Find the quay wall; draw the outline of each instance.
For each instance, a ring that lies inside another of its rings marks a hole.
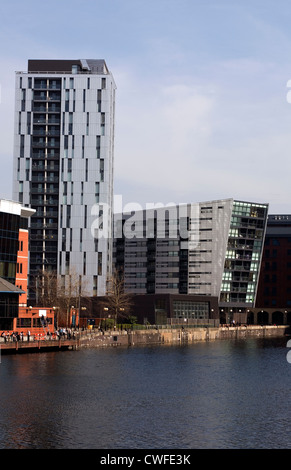
[[[146,345],[179,344],[192,343],[200,341],[208,341],[228,339],[240,339],[252,337],[283,337],[289,334],[289,327],[285,325],[273,326],[259,326],[249,326],[206,328],[160,328],[143,330],[121,331],[114,331],[96,332],[93,330],[82,332],[79,341],[79,347],[113,347]]]

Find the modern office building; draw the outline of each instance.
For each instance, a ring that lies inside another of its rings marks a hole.
[[[153,209],[127,214],[118,214],[115,218],[114,263],[117,270],[123,270],[126,291],[136,294],[177,294],[216,297],[218,300],[220,320],[227,323],[232,320],[245,321],[247,309],[255,305],[256,295],[267,219],[268,205],[226,199],[214,201]],[[191,302],[186,305],[176,302],[177,308],[173,315],[178,318],[182,313],[188,318],[194,318],[200,307]]]
[[[19,271],[18,257],[19,251],[19,242],[22,238],[22,234],[27,231],[28,223],[29,218],[35,213],[35,211],[16,202],[2,199],[0,202],[0,278],[1,278],[15,285],[17,279],[17,275]]]
[[[23,234],[27,231],[28,221],[35,211],[29,208],[24,207],[20,204],[16,202],[7,200],[0,200],[0,330],[7,329],[12,329],[14,319],[18,316],[19,300],[20,296],[25,294],[25,283],[23,282],[21,288],[16,284],[19,284],[18,279],[20,268],[24,274],[27,270],[27,258],[19,258],[19,245],[23,239]]]
[[[104,295],[107,275],[112,271],[112,244],[110,240],[112,223],[114,132],[115,98],[115,82],[104,60],[87,60],[29,60],[27,72],[16,72],[14,172],[13,198],[22,204],[33,208],[37,211],[30,221],[29,301],[32,305],[35,300],[36,285],[43,271],[55,271],[60,277],[63,287],[70,288],[73,275],[78,277],[80,284],[80,293],[90,295]],[[92,232],[92,224],[102,209],[104,203],[109,210],[109,215],[106,219],[108,234],[107,238],[98,236],[98,227]]]
[[[256,302],[256,307],[262,311],[266,317],[270,308],[274,311],[282,308],[284,313],[291,310],[291,215],[269,215],[267,225],[259,284]],[[267,321],[271,324],[271,318]]]

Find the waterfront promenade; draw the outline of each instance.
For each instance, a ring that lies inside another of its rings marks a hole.
[[[52,350],[77,350],[79,343],[79,334],[69,339],[65,337],[57,337],[53,338],[49,337],[41,337],[40,335],[36,335],[29,338],[26,335],[23,340],[11,339],[5,341],[3,338],[0,338],[0,351],[4,353],[7,352],[21,352],[19,353],[38,352]]]
[[[149,326],[145,329],[117,330],[97,331],[99,330],[86,330],[81,332],[79,343],[80,348],[118,347],[123,346],[127,347],[143,345],[189,344],[201,341],[211,341],[229,339],[241,339],[253,337],[283,337],[289,335],[289,326],[285,325],[253,325],[231,326],[223,325],[215,327],[184,327],[161,325],[163,326]]]
[[[218,327],[169,327],[164,325],[151,327],[144,329],[116,330],[91,330],[77,331],[69,338],[65,336],[52,338],[38,335],[29,338],[25,337],[21,340],[5,340],[0,337],[0,351],[4,353],[7,352],[23,353],[27,352],[44,352],[50,350],[77,350],[81,348],[126,347],[149,345],[182,344],[189,344],[201,341],[208,341],[230,339],[244,339],[252,337],[264,338],[267,337],[282,337],[290,335],[290,327],[285,325],[258,325],[228,326],[222,325]]]

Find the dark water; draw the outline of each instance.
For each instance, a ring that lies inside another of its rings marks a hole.
[[[2,355],[0,367],[0,449],[14,449],[186,449],[211,448],[230,449],[291,448],[291,365],[286,358],[288,351],[286,338],[275,340],[220,341],[183,346],[165,346],[124,349],[105,349],[21,355]]]

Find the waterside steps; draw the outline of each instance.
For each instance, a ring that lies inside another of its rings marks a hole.
[[[16,341],[0,342],[0,353],[19,353],[40,352],[44,352],[56,350],[77,350],[79,346],[79,339],[68,339],[63,338],[59,339],[30,339],[30,341]]]

